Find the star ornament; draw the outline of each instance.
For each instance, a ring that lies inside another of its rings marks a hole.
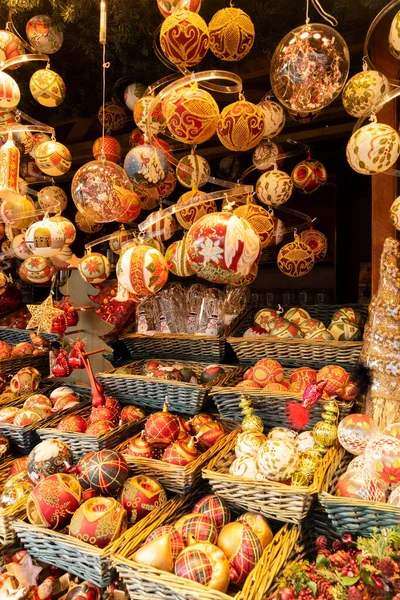
[[[51,333],[52,324],[53,320],[63,314],[62,310],[53,307],[53,302],[51,293],[41,305],[26,305],[31,314],[31,318],[26,327],[26,329],[33,329],[37,328],[37,334],[44,332]]]

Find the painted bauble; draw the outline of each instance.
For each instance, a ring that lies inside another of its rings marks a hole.
[[[111,162],[118,163],[121,159],[122,155],[122,151],[121,146],[118,140],[111,136],[105,135],[104,138],[100,137],[96,139],[92,147],[92,153],[95,159],[98,160],[104,156],[105,159]]]
[[[77,212],[75,216],[75,221],[78,228],[83,232],[91,234],[99,232],[103,227],[103,223],[97,223],[87,218],[86,216],[79,212]]]
[[[177,576],[194,581],[195,583],[200,584],[209,589],[216,590],[225,594],[229,585],[230,573],[229,563],[222,550],[215,545],[208,542],[198,542],[192,538],[189,545],[179,555],[176,561],[174,571]]]
[[[32,135],[32,139],[33,145],[32,149],[30,152],[30,156],[34,158],[35,158],[36,149],[42,142],[46,142],[51,141],[51,139],[50,135],[43,133],[33,133]]]
[[[139,407],[132,405],[127,405],[121,410],[120,417],[122,423],[129,423],[138,421],[145,417],[144,411]]]
[[[117,131],[123,127],[127,121],[127,117],[125,109],[121,106],[112,102],[105,102],[104,109],[102,105],[98,112],[98,119],[101,125],[104,125],[105,129],[112,131]]]
[[[64,241],[65,245],[71,245],[75,241],[76,235],[76,229],[72,222],[67,218],[60,215],[55,215],[50,217],[50,221],[56,223],[60,226],[63,231],[65,239]]]
[[[259,235],[261,248],[268,246],[271,242],[274,230],[274,225],[273,218],[267,210],[255,204],[245,204],[234,209],[234,214],[239,217],[243,218],[248,221],[253,228],[257,233]]]
[[[309,331],[304,335],[304,339],[308,339],[321,340],[330,341],[335,340],[329,330],[319,330],[315,331],[311,330],[313,331]]]
[[[146,229],[146,233],[147,233],[154,239],[160,241],[166,241],[172,237],[175,233],[177,228],[177,223],[173,215],[169,214],[163,217],[156,212],[151,214],[149,218],[153,219],[154,217],[154,222]]]
[[[40,104],[47,107],[55,107],[60,105],[64,101],[66,94],[66,87],[62,78],[55,72],[47,68],[45,69],[40,69],[33,74],[30,80],[29,85],[30,91],[34,99]]]
[[[56,400],[53,407],[54,412],[60,412],[64,410],[67,410],[74,407],[78,405],[80,401],[78,397],[74,394],[69,394],[61,397]]]
[[[0,423],[13,423],[15,417],[18,412],[18,407],[7,406],[3,408],[0,408]]]
[[[199,277],[217,283],[229,283],[233,276],[247,276],[259,258],[260,248],[260,240],[258,235],[247,221],[230,213],[214,213],[204,216],[193,224],[188,233],[186,241],[187,247],[188,262]]]
[[[142,519],[153,510],[164,504],[167,500],[167,496],[165,490],[156,480],[144,475],[139,475],[127,479],[120,493],[119,500],[127,512],[128,520],[128,524],[133,524]]]
[[[75,477],[67,474],[56,473],[39,482],[32,491],[27,499],[26,510],[29,521],[34,525],[54,529],[61,529],[66,526],[71,517],[78,507],[81,501],[82,489]]]
[[[245,380],[240,382],[234,387],[237,387],[249,389],[261,389],[262,387],[257,383],[251,380]],[[269,334],[265,334],[266,336]]]
[[[18,234],[13,238],[11,245],[12,251],[16,257],[20,259],[20,260],[24,260],[30,256],[31,256],[32,252],[26,244],[25,239],[25,234]]]
[[[347,472],[346,472],[339,477],[336,490],[336,496],[372,501],[385,502],[386,490],[386,485],[373,474],[367,470],[352,470]]]
[[[280,249],[277,260],[278,266],[282,273],[290,277],[301,277],[307,274],[312,270],[315,261],[313,252],[309,246],[300,240],[299,236],[296,236],[294,241],[288,243]]]
[[[155,103],[154,102],[154,96],[150,95],[140,97],[134,108],[134,120],[138,128],[142,131],[150,133],[154,135],[165,129],[166,125],[165,117],[162,112],[162,107],[161,102]],[[148,132],[148,121],[150,108],[153,103],[155,104],[152,111],[150,119],[150,131]]]
[[[294,187],[299,191],[305,194],[309,194],[315,192],[320,187],[326,183],[327,179],[327,173],[323,164],[317,160],[306,159],[297,164],[292,171],[291,177]]]
[[[369,175],[383,172],[392,167],[399,157],[400,149],[400,141],[399,134],[391,127],[386,124],[371,122],[355,131],[352,135],[347,145],[346,154],[347,159],[351,167],[359,173]]]
[[[252,456],[256,459],[259,449],[266,440],[268,438],[260,431],[245,431],[238,434],[235,449],[235,454],[237,459],[244,456]]]
[[[8,477],[19,474],[25,471],[27,466],[28,456],[23,456],[23,457],[15,459],[12,463],[12,464],[8,473]]]
[[[14,79],[6,73],[3,70],[0,74],[0,109],[4,110],[9,109],[15,108],[19,104],[20,98],[20,91],[18,85]]]
[[[152,210],[157,207],[160,199],[157,187],[147,188],[141,185],[139,185],[134,187],[140,200],[141,209],[145,210]]]
[[[246,512],[239,516],[236,520],[237,522],[247,524],[256,536],[257,536],[261,543],[263,549],[270,544],[273,538],[273,534],[268,522],[261,514],[253,512]]]
[[[119,285],[132,294],[141,297],[145,297],[158,291],[163,287],[168,278],[168,266],[165,258],[160,251],[148,245],[140,245],[131,247],[126,250],[122,250],[120,258],[118,262],[116,271]]]
[[[113,421],[102,419],[104,420],[99,420],[89,425],[86,430],[86,434],[88,435],[101,436],[106,435],[115,429],[117,427]]]
[[[269,308],[263,308],[265,309],[261,309],[255,314],[254,319],[254,323],[259,326],[265,328],[270,320],[274,319],[274,318],[278,317],[278,313],[274,310]]]
[[[284,172],[277,169],[264,173],[260,176],[256,184],[256,193],[260,202],[269,206],[278,206],[288,201],[292,194],[293,188],[293,182],[289,175]]]
[[[179,182],[185,187],[190,189],[194,186],[201,187],[206,183],[211,171],[210,166],[206,159],[199,155],[194,153],[192,153],[183,157],[179,162],[176,169],[176,175]]]
[[[197,14],[187,10],[179,8],[171,15],[166,18],[161,27],[160,34],[160,44],[163,52],[170,62],[179,67],[191,67],[199,63],[204,57],[209,47],[209,34],[206,22]]]
[[[388,436],[396,438],[400,441],[400,423],[392,423],[394,424],[387,425],[382,432],[383,437],[384,436]]]
[[[315,446],[315,443],[312,431],[304,431],[299,434],[296,438],[294,443],[295,447],[299,454],[303,453],[311,449]]]
[[[302,334],[303,334],[303,336],[310,331],[319,331],[324,330],[326,329],[324,324],[318,319],[308,318],[301,322],[299,326]]]
[[[33,394],[25,400],[24,404],[24,408],[40,408],[46,411],[51,410],[52,406],[52,403],[49,398],[48,398],[42,394]]]
[[[334,394],[338,390],[343,387],[348,383],[349,379],[349,375],[343,367],[335,365],[327,365],[319,370],[317,374],[317,382],[322,381],[328,381],[323,391],[330,395]]]
[[[344,320],[332,322],[329,326],[328,330],[332,336],[336,341],[357,341],[362,339],[362,334],[360,328],[355,324]]]
[[[10,225],[15,229],[23,229],[29,226],[35,220],[35,216],[27,216],[35,213],[35,206],[32,200],[28,197],[16,197],[18,198],[7,200],[3,200],[0,206],[0,217],[3,223]]]
[[[124,485],[128,475],[128,469],[125,458],[118,452],[109,449],[105,449],[97,452],[90,452],[82,457],[79,461],[77,467],[78,475],[78,479],[84,489],[92,488],[96,493],[112,495],[118,492],[120,488]]]
[[[390,212],[389,214],[391,223],[392,223],[399,232],[400,228],[400,197],[397,197],[392,204],[390,208]]]
[[[354,323],[357,325],[361,325],[364,320],[363,315],[358,311],[350,307],[342,307],[333,314],[332,318],[332,322],[339,321],[344,321]]]
[[[295,470],[298,459],[298,453],[293,443],[286,440],[274,440],[268,439],[259,450],[258,457],[258,465],[260,470],[266,478],[275,481],[284,481],[290,478]]]
[[[277,317],[269,322],[268,326],[269,328],[269,334],[271,337],[286,338],[301,338],[302,334],[299,326],[292,322],[285,319],[281,317]]]
[[[207,413],[199,413],[190,419],[189,423],[192,434],[196,436],[198,433],[200,429],[205,423],[212,422],[214,421],[213,417]]]
[[[158,449],[145,439],[143,432],[132,437],[126,445],[123,450],[124,454],[130,456],[134,456],[142,458],[149,458],[154,459],[158,458]]]
[[[375,105],[379,104],[387,95],[390,90],[390,85],[386,76],[379,72],[374,70],[366,70],[356,74],[350,78],[343,89],[342,98],[343,105],[347,113],[358,118],[370,113]]]
[[[230,570],[230,578],[232,582],[237,585],[242,584],[253,569],[261,557],[263,550],[262,544],[260,540],[247,523],[235,521],[224,526],[219,535],[217,545],[224,553],[229,560]]]
[[[13,421],[14,425],[23,427],[31,425],[40,421],[46,417],[46,413],[39,408],[21,408],[16,414]]]
[[[391,23],[388,40],[389,44],[389,50],[396,59],[400,59],[400,11],[398,11],[394,17]]]
[[[3,61],[9,60],[23,55],[25,52],[24,47],[19,37],[10,31],[6,30],[0,30],[0,60]],[[22,60],[21,63],[6,68],[10,69],[16,69],[22,64]]]
[[[282,149],[276,144],[268,140],[262,140],[253,151],[252,158],[253,164],[256,169],[262,172],[270,171],[270,170],[274,169],[274,166],[280,166],[284,160],[278,160],[277,157],[282,153]]]
[[[203,143],[213,136],[216,130],[219,119],[219,109],[217,104],[211,94],[206,91],[195,86],[188,88],[184,88],[172,94],[168,101],[166,111],[166,119],[169,130],[176,139],[183,143],[194,145]]]
[[[190,514],[185,515],[177,521],[175,522],[174,527],[181,533],[184,543],[187,543],[190,536],[194,536],[197,541],[207,541],[211,543],[216,543],[218,538],[218,530],[212,518],[206,514],[202,513]]]
[[[180,429],[179,426],[179,422],[175,416],[169,413],[167,405],[165,405],[162,411],[156,412],[149,416],[146,422],[144,430],[146,440],[151,444],[162,447],[166,447],[178,438]]]
[[[82,416],[78,415],[71,415],[63,418],[57,425],[57,429],[65,432],[69,432],[84,433],[87,429],[87,422]]]
[[[133,191],[133,187],[124,169],[112,162],[95,160],[85,164],[75,173],[71,186],[72,198],[79,212],[83,214],[90,222],[103,222],[122,221],[133,206],[138,206],[137,196]]]
[[[273,383],[268,383],[263,389],[270,392],[287,392],[289,389],[289,385],[285,382],[279,383],[271,382]]]
[[[65,472],[73,463],[73,455],[68,445],[56,439],[52,439],[43,441],[36,445],[34,449],[30,452],[27,462],[27,472],[30,479],[35,483],[40,481],[53,474]]]
[[[224,368],[219,365],[210,365],[203,369],[200,375],[200,383],[204,384],[208,384],[213,381],[220,378],[225,372]]]
[[[281,41],[276,48],[271,61],[270,79],[273,90],[277,99],[290,110],[299,112],[318,111],[331,103],[340,93],[346,81],[349,69],[349,52],[346,42],[338,32],[324,24],[314,23],[300,26],[289,32]]]
[[[192,276],[196,272],[189,265],[187,260],[186,251],[186,243],[185,239],[179,241],[173,242],[168,248],[165,255],[165,258],[167,262],[168,268],[173,274],[183,277]]]
[[[328,247],[327,237],[321,232],[312,228],[309,229],[300,233],[300,239],[304,242],[310,247],[314,254],[314,260],[317,262],[322,260],[326,255]]]
[[[93,407],[89,416],[88,423],[91,424],[101,421],[110,421],[116,424],[118,423],[119,415],[115,413],[112,409],[106,406],[101,406],[99,407]]]
[[[46,283],[50,281],[55,273],[57,271],[49,258],[38,256],[30,256],[20,265],[20,272],[26,280],[32,283]]]
[[[58,51],[61,47],[63,43],[63,32],[53,25],[51,18],[47,15],[36,15],[29,20],[26,26],[26,34],[29,42],[39,53],[52,54]]]
[[[127,515],[126,511],[120,503],[113,498],[99,497],[95,497],[87,500],[78,508],[72,517],[69,529],[69,535],[99,548],[104,548],[123,534],[127,527]]]
[[[167,447],[163,453],[162,460],[167,463],[181,466],[185,466],[198,458],[199,454],[194,442],[194,438],[189,437],[187,440],[180,440],[178,439]]]
[[[4,340],[0,340],[0,360],[6,359],[11,357],[13,347],[7,342]]]
[[[307,384],[316,383],[317,378],[317,374],[315,370],[309,367],[299,367],[292,372],[290,376],[290,382],[293,383],[299,381],[303,381],[307,383]]]
[[[203,424],[198,431],[196,435],[197,445],[200,451],[204,452],[214,445],[218,440],[225,436],[225,431],[223,426],[220,422],[216,421],[212,421]]]
[[[124,168],[129,179],[135,186],[153,187],[163,182],[166,178],[169,172],[168,161],[165,154],[158,148],[149,144],[144,144],[131,149],[126,156],[124,162]]]
[[[264,387],[267,383],[275,382],[280,383],[284,378],[284,371],[281,365],[276,361],[272,359],[261,359],[254,365],[253,369],[252,378],[255,382]]]
[[[100,253],[90,252],[80,261],[78,268],[79,273],[84,280],[92,284],[96,284],[101,283],[107,279],[111,271],[111,267],[110,263],[106,257]]]
[[[232,7],[224,8],[215,13],[209,24],[210,45],[210,49],[219,59],[227,61],[235,61],[240,60],[246,56],[253,46],[255,35],[254,25],[248,15],[240,9]]]
[[[279,103],[266,99],[267,100],[262,100],[259,104],[263,111],[265,120],[264,138],[272,138],[276,136],[281,132],[285,125],[286,120],[285,113],[283,107]]]
[[[299,325],[304,321],[308,319],[310,319],[310,314],[304,309],[300,307],[295,307],[288,309],[283,315],[284,318],[289,320],[298,325]]]
[[[63,247],[65,242],[65,238],[63,230],[58,224],[46,218],[41,221],[36,222],[27,229],[25,233],[25,242],[28,247],[35,256],[47,257],[56,256]]]
[[[365,451],[366,463],[366,468],[372,472],[377,477],[388,485],[395,485],[400,483],[400,440],[392,436],[382,435],[371,440],[367,445]]]
[[[285,427],[273,427],[268,434],[268,439],[273,440],[280,440],[287,441],[291,443],[294,443],[297,437],[297,432],[293,430],[289,429]]]
[[[232,151],[246,151],[256,146],[262,139],[265,126],[265,122],[264,115],[260,107],[245,100],[240,100],[225,107],[221,113],[217,129],[218,138],[225,147]]]
[[[47,175],[54,176],[58,176],[65,175],[71,167],[72,163],[72,159],[71,154],[67,147],[60,143],[55,141],[51,141],[49,142],[43,142],[36,148],[35,155],[35,162],[41,171]]]
[[[9,384],[10,390],[13,394],[23,395],[21,394],[30,394],[38,389],[41,380],[41,376],[38,370],[32,367],[24,367],[19,370],[17,374],[12,377]]]
[[[146,90],[146,86],[140,83],[135,82],[127,86],[124,91],[124,101],[127,108],[133,111],[138,100],[145,94]]]
[[[184,193],[179,199],[176,204],[177,208],[181,208],[175,215],[180,225],[185,229],[190,229],[191,225],[207,214],[213,213],[217,211],[217,206],[213,200],[206,202],[208,195],[205,193],[201,192],[194,186],[191,191]],[[200,200],[202,204],[192,204],[195,198]],[[189,208],[183,208],[186,204]]]
[[[67,195],[60,187],[54,186],[47,186],[38,191],[38,201],[39,205],[44,211],[49,212],[61,213],[67,207],[68,199]]]
[[[231,520],[231,512],[228,506],[223,499],[216,495],[210,494],[199,499],[193,507],[192,513],[201,513],[207,515],[215,524],[218,530],[218,531]]]
[[[338,427],[338,439],[341,445],[349,452],[357,456],[364,454],[366,448],[369,442],[380,435],[380,431],[379,428],[371,418],[363,414],[352,414],[341,420]]]

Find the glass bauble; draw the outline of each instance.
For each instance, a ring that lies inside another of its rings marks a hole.
[[[45,15],[36,15],[29,20],[26,26],[26,34],[29,42],[39,53],[52,54],[58,51],[61,47],[63,43],[63,32],[52,24],[51,16]]]
[[[387,436],[394,437],[400,440],[400,423],[394,423],[392,424],[387,426],[383,429],[382,434],[383,436]]]
[[[281,132],[284,127],[286,119],[284,110],[282,106],[278,103],[270,100],[262,100],[258,105],[260,106],[264,114],[265,122],[265,127],[263,137],[266,138],[272,138],[276,136]]]
[[[66,94],[66,87],[64,82],[60,75],[49,69],[41,69],[32,74],[29,84],[30,91],[34,99],[40,104],[47,107],[55,107],[60,105],[64,101]]]
[[[163,51],[168,60],[179,67],[190,67],[199,63],[204,57],[209,47],[209,34],[206,22],[197,14],[185,9],[178,9],[163,21],[160,32],[160,44]]]
[[[154,135],[165,129],[166,123],[162,110],[162,106],[161,102],[156,103],[152,111],[150,121],[150,127],[148,127],[148,118],[150,106],[153,104],[154,98],[152,95],[141,96],[134,108],[134,120],[137,126],[141,131],[153,134]]]
[[[38,191],[38,202],[40,207],[45,211],[56,213],[60,213],[66,209],[68,201],[68,198],[65,192],[60,187],[56,186],[47,186]]]
[[[272,440],[268,439],[261,447],[257,457],[259,469],[267,479],[274,481],[284,481],[290,478],[296,467],[299,455],[293,443],[286,440]]]
[[[94,252],[90,252],[80,261],[78,268],[79,273],[84,280],[92,284],[98,284],[104,282],[108,277],[111,271],[111,267],[110,263],[106,257],[100,253]]]
[[[354,132],[350,138],[346,150],[346,154],[347,160],[352,168],[357,172],[363,174],[370,175],[383,172],[392,167],[399,157],[400,151],[400,137],[396,130],[385,124],[372,122],[365,125]]]
[[[174,13],[178,8],[182,8],[187,9],[193,12],[198,13],[201,7],[202,0],[157,0],[157,5],[159,10],[164,17],[167,17]]]
[[[297,236],[294,241],[288,243],[281,248],[278,254],[277,262],[280,270],[286,275],[292,277],[300,277],[306,275],[312,270],[315,261],[313,252],[309,246],[300,240],[299,236]]]
[[[131,182],[136,186],[140,185],[146,187],[153,187],[164,181],[167,177],[169,168],[167,159],[164,153],[159,149],[149,144],[144,144],[135,147],[130,150],[126,156],[124,162],[124,168]]]
[[[133,188],[124,170],[115,163],[108,161],[97,160],[84,164],[75,174],[71,185],[72,198],[79,212],[83,214],[89,221],[102,223],[107,222],[117,221],[124,217],[129,209],[134,195]]]
[[[349,452],[354,455],[360,455],[364,453],[367,445],[370,441],[380,435],[380,431],[378,426],[369,416],[362,414],[354,414],[346,416],[339,424],[338,429],[338,439],[341,445]]]
[[[124,107],[121,106],[112,102],[108,102],[104,104],[104,109],[102,105],[98,112],[98,118],[101,125],[104,125],[105,129],[112,131],[116,131],[122,128],[125,124],[127,120],[127,116]]]
[[[89,219],[84,215],[78,211],[75,216],[75,221],[78,228],[83,232],[91,234],[99,232],[103,228],[103,224],[94,222]]]
[[[366,461],[366,467],[372,471],[376,476],[387,484],[391,485],[400,483],[400,440],[391,436],[382,435],[370,441],[366,447],[365,451]]]
[[[170,166],[166,179],[164,181],[157,185],[156,189],[160,200],[170,196],[175,189],[177,181],[175,170]]]
[[[247,204],[235,208],[234,213],[237,216],[246,219],[258,234],[260,238],[261,249],[262,248],[266,247],[271,241],[273,235],[274,227],[273,219],[268,211],[256,204]]]
[[[398,11],[394,17],[392,21],[391,26],[389,32],[388,43],[389,41],[389,50],[396,59],[400,59],[400,11]]]
[[[346,81],[349,70],[349,52],[346,42],[337,31],[326,25],[318,23],[311,23],[297,27],[286,35],[276,48],[271,61],[270,74],[271,84],[276,97],[282,104],[292,111],[305,112],[316,112],[330,104],[340,93]]]
[[[300,239],[304,242],[310,247],[314,254],[315,261],[319,261],[323,259],[327,252],[328,246],[327,237],[321,232],[312,228],[309,229],[300,233]]]
[[[277,160],[277,158],[282,151],[282,149],[275,143],[267,140],[263,140],[254,150],[252,155],[252,159],[254,167],[258,170],[262,172],[268,171],[274,169],[274,165],[280,166],[283,162],[283,160]]]
[[[30,256],[20,265],[19,272],[21,278],[32,283],[46,283],[50,281],[55,273],[56,270],[51,261],[50,258],[38,256]]]
[[[181,277],[185,277],[194,275],[195,271],[190,267],[187,260],[186,249],[186,242],[184,237],[183,239],[172,243],[168,248],[165,254],[165,257],[167,262],[168,268],[172,273]]]
[[[15,58],[15,57],[22,56],[25,52],[23,45],[21,41],[15,34],[10,31],[6,30],[0,30],[0,60],[4,61]],[[22,65],[22,60],[20,64],[18,64],[7,68],[11,69],[15,69]]]
[[[25,234],[17,234],[12,241],[12,251],[17,258],[21,260],[24,260],[29,257],[32,253],[28,247],[25,242]]]
[[[54,176],[58,176],[63,175],[68,172],[72,164],[72,158],[70,152],[66,146],[56,141],[52,140],[48,142],[43,142],[38,146],[36,147],[35,154],[35,162],[38,168],[47,175]]]
[[[212,18],[208,26],[210,38],[210,49],[219,59],[227,61],[236,61],[240,60],[246,56],[252,48],[255,38],[255,29],[250,17],[241,9],[231,6],[217,11]]]
[[[385,502],[386,492],[386,487],[383,482],[367,470],[355,470],[353,469],[340,476],[337,484],[336,495],[342,497],[351,498],[368,501],[372,501]]]
[[[385,75],[375,70],[365,70],[353,76],[346,84],[343,91],[342,96],[343,105],[347,113],[358,118],[367,114],[372,110],[374,106],[381,102],[390,91],[390,87],[389,82]]]
[[[205,215],[216,212],[217,208],[216,203],[211,199],[208,203],[207,201],[208,195],[203,192],[199,192],[195,186],[193,189],[183,194],[178,200],[175,207],[182,209],[175,213],[177,220],[184,229],[190,229],[191,225]],[[202,200],[202,204],[190,205],[191,201],[197,196],[200,196]],[[183,209],[183,208],[188,203],[188,208]]]
[[[35,157],[36,150],[39,145],[43,142],[47,142],[52,140],[51,139],[50,135],[43,133],[34,133],[33,132],[32,137],[33,146],[30,152],[30,156]]]
[[[76,237],[76,229],[73,223],[67,218],[60,215],[57,215],[50,217],[50,221],[52,221],[59,224],[63,231],[65,238],[64,244],[71,245],[74,241]]]

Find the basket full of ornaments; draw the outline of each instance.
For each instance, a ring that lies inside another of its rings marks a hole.
[[[46,334],[38,335],[34,333],[5,327],[0,327],[0,372],[5,375],[16,372],[20,369],[27,366],[37,369],[44,377],[49,375],[49,348],[51,339],[55,339],[56,335],[50,335]]]

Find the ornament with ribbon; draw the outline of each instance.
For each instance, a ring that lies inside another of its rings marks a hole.
[[[325,388],[328,382],[325,379],[316,383],[311,384],[307,386],[303,394],[303,399],[302,403],[290,403],[287,408],[288,419],[290,426],[297,430],[301,431],[305,429],[309,421],[309,411],[315,403],[321,399]]]

